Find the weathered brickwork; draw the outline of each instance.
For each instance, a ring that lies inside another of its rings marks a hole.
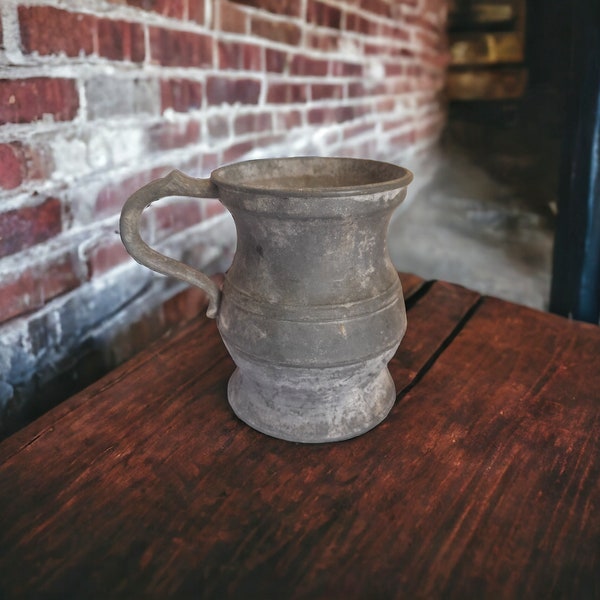
[[[9,0],[0,4],[0,435],[9,431],[130,356],[181,319],[191,318],[201,310],[202,294],[149,272],[131,261],[118,238],[118,214],[128,194],[175,167],[200,178],[222,164],[245,158],[307,154],[359,156],[399,162],[417,171],[438,137],[446,115],[440,98],[448,56],[445,33],[446,1],[442,0],[94,0],[87,1]],[[144,238],[171,255],[214,273],[227,268],[235,245],[235,233],[229,216],[215,199],[167,199],[147,210],[144,222]]]

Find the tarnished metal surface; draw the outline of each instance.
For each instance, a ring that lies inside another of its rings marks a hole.
[[[236,414],[249,425],[269,435],[298,442],[320,442],[347,439],[369,430],[385,418],[395,399],[395,389],[386,366],[399,344],[407,326],[400,281],[388,255],[386,239],[390,215],[403,199],[412,176],[407,170],[391,164],[360,159],[303,157],[242,162],[215,170],[209,180],[195,180],[178,173],[145,187],[126,202],[121,219],[121,234],[128,251],[142,264],[198,285],[211,296],[210,317],[215,315],[222,338],[237,366],[228,386],[229,401]],[[142,207],[167,194],[217,196],[233,215],[239,240],[233,263],[225,278],[221,294],[205,276],[185,265],[162,260],[140,240],[137,234]]]

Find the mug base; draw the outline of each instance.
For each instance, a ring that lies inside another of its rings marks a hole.
[[[320,443],[346,440],[366,433],[384,420],[394,405],[396,394],[394,383],[386,365],[381,369],[381,362],[377,360],[379,372],[373,370],[373,364],[339,368],[317,369],[279,368],[275,374],[272,369],[243,371],[238,367],[230,379],[228,386],[228,400],[235,414],[249,426],[267,435],[288,441],[306,443]]]

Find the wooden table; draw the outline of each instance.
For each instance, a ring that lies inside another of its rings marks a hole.
[[[599,598],[600,590],[600,329],[487,297],[451,284],[403,276],[409,319],[408,333],[391,365],[399,398],[387,421],[359,439],[324,445],[301,445],[268,438],[235,419],[226,402],[226,383],[234,367],[218,336],[214,322],[201,317],[169,335],[115,371],[0,444],[0,598],[278,598]]]

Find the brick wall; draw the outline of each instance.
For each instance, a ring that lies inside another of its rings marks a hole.
[[[196,315],[204,302],[201,293],[153,274],[128,259],[117,233],[119,211],[126,197],[138,187],[176,167],[194,176],[206,176],[217,166],[243,158],[307,154],[363,156],[398,162],[416,171],[417,183],[425,180],[427,156],[443,126],[444,110],[439,98],[447,59],[445,40],[446,0],[95,0],[30,1],[3,0],[0,5],[0,431],[7,433],[119,363],[177,322]],[[227,268],[235,243],[231,220],[215,200],[166,200],[146,211],[145,236],[157,249],[214,273]]]

